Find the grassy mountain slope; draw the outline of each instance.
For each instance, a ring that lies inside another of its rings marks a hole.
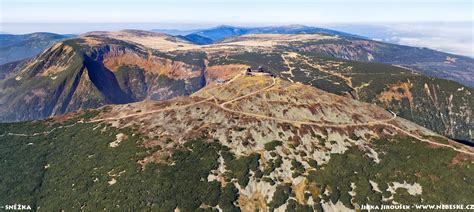
[[[290,47],[295,47],[300,50],[337,58],[365,62],[375,62],[402,65],[429,76],[452,80],[471,87],[474,87],[474,59],[469,57],[450,54],[425,48],[412,47],[386,43],[370,40],[358,36],[332,30],[314,27],[310,27],[301,25],[288,25],[290,26],[272,27],[258,27],[252,28],[225,26],[221,26],[192,33],[185,36],[191,43],[195,40],[197,44],[210,44],[214,42],[221,42],[226,39],[236,41],[241,39],[240,35],[257,34],[312,34],[319,33],[329,35],[339,36],[340,39],[331,39],[314,42],[297,41]]]
[[[323,56],[314,52],[303,51],[295,45],[290,47],[295,49],[287,49],[289,44],[278,44],[270,50],[266,49],[250,51],[244,50],[210,58],[208,63],[212,66],[224,66],[232,64],[245,64],[255,69],[261,66],[268,71],[288,80],[312,85],[320,89],[336,94],[350,96],[355,99],[376,104],[399,114],[400,116],[426,127],[446,136],[453,138],[468,140],[474,140],[473,128],[474,124],[472,120],[474,100],[473,95],[473,89],[455,82],[422,75],[405,68],[385,64],[349,61]],[[227,45],[231,45],[236,42],[243,45],[242,42],[251,43],[256,38],[252,37],[243,37],[236,41],[229,40]]]
[[[20,65],[27,60],[20,60],[18,61],[11,62],[4,64],[0,65],[0,80],[2,80],[4,79]]]
[[[390,204],[396,202],[403,204],[437,204],[449,202],[455,204],[470,204],[470,195],[474,190],[473,149],[459,145],[426,129],[399,118],[379,107],[332,94],[304,85],[264,76],[240,76],[224,84],[207,86],[192,96],[163,101],[147,101],[138,103],[103,107],[97,110],[90,110],[42,121],[6,124],[0,124],[0,168],[4,171],[0,183],[0,205],[18,201],[43,210],[151,210],[170,211],[176,209],[187,211],[222,209],[226,211],[285,210],[348,210],[362,204]]]
[[[429,76],[457,81],[462,84],[472,87],[474,87],[474,59],[468,57],[450,54],[425,48],[419,48],[389,44],[371,41],[366,43],[362,40],[357,41],[351,41],[350,44],[345,43],[341,44],[334,43],[320,45],[319,48],[314,46],[309,48],[315,48],[320,50],[311,49],[311,51],[338,58],[345,59],[367,62],[377,62],[401,65],[405,67],[410,68]],[[346,50],[341,52],[341,48]]]

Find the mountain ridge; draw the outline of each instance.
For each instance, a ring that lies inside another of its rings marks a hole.
[[[436,204],[456,200],[455,204],[468,204],[470,199],[468,194],[474,190],[472,164],[474,149],[451,141],[428,130],[398,117],[380,107],[333,94],[305,85],[267,76],[258,73],[248,76],[242,73],[223,83],[213,83],[191,96],[161,101],[146,101],[130,104],[105,106],[98,109],[81,111],[41,121],[7,124],[0,124],[0,151],[8,151],[12,156],[4,159],[0,166],[6,170],[1,186],[0,203],[9,202],[13,197],[45,210],[72,209],[91,210],[102,209],[111,210],[123,208],[166,210],[194,210],[209,209],[261,211],[272,210],[338,210],[349,211],[366,204]],[[13,164],[22,166],[29,172],[17,172],[10,168]]]
[[[474,58],[442,52],[426,48],[412,47],[404,45],[390,44],[372,40],[359,36],[337,31],[322,28],[312,27],[308,27],[303,25],[274,27],[240,27],[242,28],[226,25],[199,31],[183,36],[192,42],[196,38],[196,44],[204,45],[222,41],[225,39],[238,39],[238,36],[249,34],[261,34],[268,33],[285,34],[320,33],[345,37],[350,42],[345,42],[340,44],[336,43],[320,44],[312,50],[318,52],[322,55],[344,59],[366,62],[377,62],[400,65],[414,69],[419,72],[430,76],[454,80],[463,84],[474,87],[474,76],[468,73],[474,73]],[[353,47],[351,41],[356,44]]]
[[[237,27],[229,25],[220,25],[215,27],[207,29],[200,30],[183,36],[193,42],[193,37],[198,37],[208,38],[209,43],[202,43],[205,44],[211,44],[219,41],[226,38],[248,34],[290,34],[313,33],[320,33],[334,35],[341,35],[351,37],[360,37],[358,36],[333,30],[315,27],[311,27],[302,25],[273,26],[259,27]]]
[[[333,51],[337,45],[355,46],[372,44],[359,40],[347,40],[343,37],[318,34],[253,34],[230,38],[213,45],[196,45],[173,36],[156,33],[129,30],[117,32],[96,32],[74,39],[66,40],[32,60],[9,66],[2,66],[2,73],[8,73],[0,83],[0,108],[3,112],[2,121],[18,121],[44,118],[80,109],[95,108],[103,105],[141,101],[147,99],[161,100],[194,93],[209,83],[226,80],[248,68],[270,72],[279,77],[292,81],[307,84],[329,92],[376,104],[397,113],[403,117],[451,138],[469,140],[473,139],[472,128],[472,89],[453,82],[423,76],[409,69],[376,63],[362,63],[325,56],[318,51]],[[367,53],[349,49],[343,51],[350,55],[363,55]]]
[[[149,54],[136,45],[111,38],[105,37],[100,38],[92,36],[86,36],[80,38],[69,40],[59,43],[47,50],[42,54],[18,67],[9,74],[15,76],[5,79],[2,85],[2,105],[8,102],[11,107],[3,107],[2,117],[14,116],[25,117],[34,119],[47,117],[53,114],[59,114],[76,110],[83,107],[88,108],[110,103],[125,103],[133,101],[138,101],[148,95],[153,95],[157,98],[161,96],[176,95],[168,92],[166,87],[160,91],[159,83],[154,83],[156,88],[150,88],[144,83],[145,79],[143,73],[134,71],[134,65],[139,65],[143,62],[139,59]],[[145,80],[154,81],[164,81],[166,86],[175,81],[182,84],[184,88],[175,87],[171,90],[186,93],[186,84],[190,84],[192,90],[195,85],[200,88],[201,78],[196,78],[195,82],[185,82],[179,79],[179,74],[190,75],[190,79],[200,74],[201,69],[181,63],[173,63],[171,60],[157,56],[152,57],[158,64],[159,70],[165,72],[163,76],[154,68],[154,73]],[[123,62],[130,64],[132,68],[122,68],[118,66]],[[130,82],[132,76],[141,78],[142,82]],[[120,70],[115,69],[115,74],[106,66],[119,68]],[[135,60],[122,60],[125,56]],[[30,112],[18,114],[21,110]],[[138,69],[147,69],[146,65]],[[116,74],[122,74],[119,79]],[[34,101],[38,104],[28,104]],[[27,104],[20,103],[25,100]],[[152,93],[152,89],[158,93]],[[167,85],[166,81],[171,81]],[[132,91],[132,87],[137,90]]]
[[[378,62],[399,65],[409,68],[430,76],[454,80],[463,84],[473,87],[474,76],[470,74],[474,69],[474,59],[469,57],[445,53],[430,49],[391,44],[375,41],[359,36],[333,30],[315,27],[310,27],[302,25],[273,26],[261,27],[236,27],[228,25],[223,25],[208,29],[197,30],[189,34],[173,36],[174,38],[200,45],[207,45],[215,43],[223,39],[248,34],[276,33],[279,34],[295,34],[320,33],[345,37],[345,40],[350,42],[320,44],[312,50],[322,55],[344,59],[366,62]],[[20,54],[27,54],[27,56],[17,57],[10,54],[13,58],[5,61],[3,63],[11,62],[32,56],[39,52],[22,50]],[[142,30],[134,30],[138,33]]]

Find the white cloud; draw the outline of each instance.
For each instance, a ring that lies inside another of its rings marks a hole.
[[[468,43],[454,39],[450,38],[442,37],[425,37],[421,38],[405,37],[398,38],[398,43],[403,45],[414,46],[425,47],[437,50],[451,53],[456,54],[466,55],[467,56],[474,57],[474,52],[473,48],[472,43]]]
[[[397,34],[396,39],[391,39],[400,44],[414,46],[425,47],[446,52],[474,57],[474,22],[460,22],[458,23],[438,23],[402,24],[389,26],[390,32],[392,34]]]
[[[404,45],[420,47],[425,47],[446,52],[474,57],[474,21],[468,22],[429,22],[407,23],[375,24],[358,24],[326,26],[334,29],[364,36],[377,40]]]

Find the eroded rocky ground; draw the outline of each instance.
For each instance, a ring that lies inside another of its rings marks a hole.
[[[148,101],[124,105],[108,106],[95,111],[92,116],[76,115],[62,119],[56,119],[51,122],[76,120],[78,125],[89,125],[86,131],[102,134],[110,134],[111,139],[104,139],[104,151],[114,154],[120,152],[129,145],[138,145],[146,151],[134,157],[137,169],[133,175],[142,175],[153,169],[152,175],[162,172],[165,168],[151,168],[157,164],[161,167],[180,167],[183,161],[192,160],[197,165],[207,159],[205,152],[212,153],[212,165],[205,171],[194,177],[227,191],[232,188],[236,199],[226,203],[198,200],[200,209],[222,209],[229,210],[234,207],[249,211],[274,209],[280,211],[301,209],[310,210],[348,211],[361,204],[430,203],[447,200],[444,193],[468,193],[473,190],[472,166],[474,152],[472,148],[458,144],[403,119],[397,117],[392,113],[376,106],[332,94],[304,85],[266,76],[237,76],[225,83],[210,85],[190,97],[182,97],[166,101]],[[137,184],[126,176],[127,169],[114,168],[108,172],[107,188]],[[178,200],[174,207],[184,210],[193,208],[184,203],[194,196],[184,195],[185,200]],[[467,202],[469,197],[455,199],[460,203]],[[134,133],[120,132],[132,128]],[[182,182],[174,182],[175,186],[181,186]],[[88,193],[92,187],[82,188]],[[189,188],[181,188],[188,192],[194,192]],[[201,142],[208,146],[203,151]],[[188,177],[194,180],[192,170]],[[84,207],[94,207],[83,202]],[[117,205],[124,206],[128,205],[123,202]],[[14,135],[4,134],[5,138]]]

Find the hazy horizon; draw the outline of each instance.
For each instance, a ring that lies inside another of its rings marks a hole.
[[[468,21],[462,22],[441,22],[397,23],[328,23],[302,24],[302,25],[325,28],[350,33],[385,42],[420,47],[424,47],[455,54],[474,57],[474,43],[473,38],[474,26],[474,22]],[[149,30],[158,29],[173,35],[180,34],[188,34],[196,30],[210,28],[222,25],[229,25],[239,27],[283,26],[288,24],[279,24],[275,23],[261,24],[251,24],[205,23],[92,23],[2,23],[0,29],[0,33],[15,34],[24,34],[36,32],[48,32],[62,34],[80,34],[92,31],[116,31],[126,29]]]
[[[235,26],[258,26],[299,24],[327,28],[355,34],[387,42],[423,47],[474,57],[474,21],[473,10],[474,4],[472,0],[295,0],[185,0],[26,0],[0,0],[0,32],[18,34],[37,32],[49,32],[65,34],[79,34],[84,32],[101,30],[112,31],[124,29],[138,29],[142,30],[161,29],[184,30],[208,28],[223,24]]]

